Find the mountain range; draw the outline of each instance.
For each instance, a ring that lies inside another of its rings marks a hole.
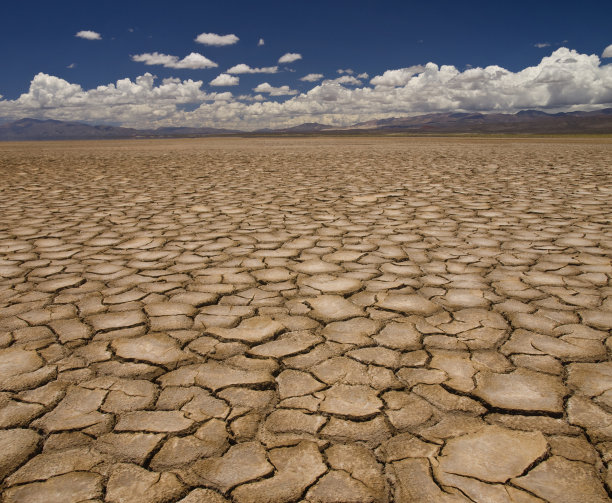
[[[45,120],[29,118],[25,118],[16,121],[0,124],[0,141],[39,140],[75,140],[98,139],[160,138],[183,137],[195,137],[236,133],[240,131],[205,127],[200,128],[184,127],[166,127],[155,129],[136,129],[116,126],[102,125],[92,125],[75,122],[68,122],[49,119]]]
[[[262,129],[251,132],[204,127],[166,127],[154,129],[137,129],[105,125],[92,125],[76,122],[27,118],[0,124],[0,141],[39,140],[63,140],[92,139],[196,137],[226,135],[265,135],[358,134],[391,134],[395,133],[416,134],[593,134],[612,133],[612,107],[601,110],[588,112],[580,111],[549,114],[541,111],[533,110],[525,110],[514,114],[492,113],[488,114],[476,113],[437,113],[408,117],[390,118],[366,121],[343,127],[337,127],[316,123],[306,123],[288,128],[276,129]]]
[[[491,113],[487,114],[477,113],[437,113],[411,117],[393,118],[363,122],[353,125],[350,129],[367,130],[376,130],[416,132],[461,133],[520,133],[543,134],[566,133],[612,133],[612,107],[601,110],[588,112],[580,111],[550,114],[535,110],[528,110],[520,111],[515,114]]]

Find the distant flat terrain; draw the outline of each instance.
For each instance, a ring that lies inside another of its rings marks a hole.
[[[1,143],[0,150],[0,492],[4,502],[47,501],[50,494],[63,501],[158,502],[520,502],[609,502],[612,483],[612,254],[612,139],[260,138]]]

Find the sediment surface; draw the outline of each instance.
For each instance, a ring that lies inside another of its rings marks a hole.
[[[294,502],[591,502],[610,502],[612,443],[612,140],[313,138],[309,139],[248,139],[0,144],[0,491],[4,502]]]

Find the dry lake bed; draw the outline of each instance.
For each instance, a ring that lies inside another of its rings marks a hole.
[[[0,491],[4,502],[251,503],[266,502],[597,503],[610,501],[612,467],[612,139],[474,139],[356,138],[155,140],[0,144]]]

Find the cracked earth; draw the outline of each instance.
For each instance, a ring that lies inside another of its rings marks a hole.
[[[119,503],[398,502],[467,503],[608,502],[612,480],[612,222],[612,141],[606,140],[255,139],[7,144],[0,145],[0,488],[3,503],[100,502]]]

